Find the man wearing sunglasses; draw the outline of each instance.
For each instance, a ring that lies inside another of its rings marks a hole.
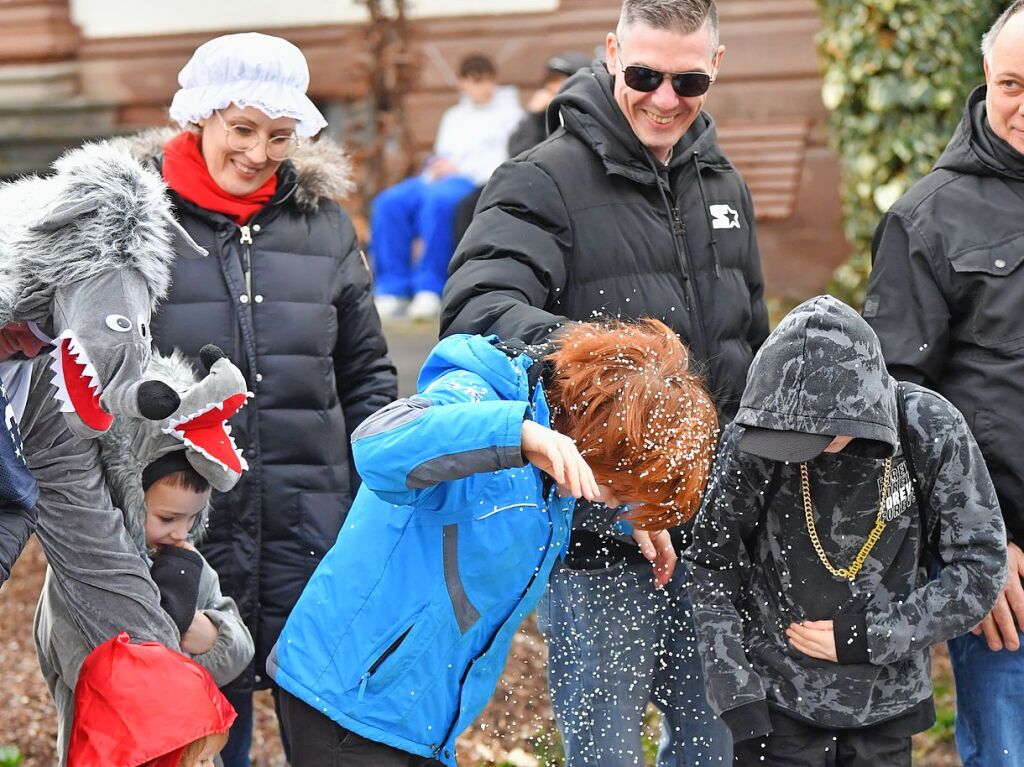
[[[500,166],[484,189],[476,214],[453,259],[443,298],[441,333],[488,333],[540,343],[566,323],[596,316],[655,317],[669,324],[690,346],[694,367],[704,373],[724,423],[734,417],[750,362],[768,331],[752,204],[747,186],[718,146],[713,120],[702,111],[723,60],[715,0],[625,0],[616,32],[607,35],[605,59],[571,77],[547,109],[548,140]],[[549,644],[549,684],[569,766],[633,767],[644,762],[640,735],[647,703],[654,702],[665,715],[659,767],[733,762],[729,731],[707,706],[683,565],[672,569],[685,535],[658,537],[642,554],[605,507],[579,504],[565,564],[555,570],[538,614]]]

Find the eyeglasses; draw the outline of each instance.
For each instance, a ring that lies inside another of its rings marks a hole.
[[[636,91],[647,93],[657,90],[666,77],[670,78],[674,92],[680,97],[696,97],[705,94],[714,80],[713,76],[705,72],[697,71],[678,73],[667,73],[648,67],[637,65],[624,66],[619,56],[617,55],[619,67],[623,73],[623,79],[627,86]],[[620,49],[617,39],[616,41],[617,49]]]
[[[299,146],[299,140],[294,133],[283,135],[276,135],[263,139],[258,131],[250,125],[245,123],[227,123],[219,112],[215,112],[225,131],[227,144],[232,151],[247,152],[258,146],[261,142],[265,142],[267,159],[278,162],[288,159]]]

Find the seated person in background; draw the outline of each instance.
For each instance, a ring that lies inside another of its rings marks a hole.
[[[448,263],[454,251],[453,215],[459,201],[487,181],[493,171],[506,159],[508,138],[522,114],[515,87],[498,86],[494,64],[483,55],[471,55],[461,62],[458,82],[460,102],[443,113],[432,156],[427,159],[423,172],[381,192],[374,200],[371,221],[371,251],[375,276],[375,302],[381,318],[394,318],[406,312],[412,319],[432,319],[439,315],[440,298],[447,276]],[[413,244],[417,237],[422,238],[422,251],[417,264],[412,264]]]
[[[508,139],[508,156],[513,157],[543,141],[548,135],[546,124],[546,108],[563,83],[578,70],[588,67],[591,60],[585,54],[573,51],[567,51],[551,57],[546,61],[546,76],[542,85],[531,97],[526,108],[526,112]],[[473,216],[475,208],[483,189],[482,183],[458,204],[455,215],[453,242],[457,245],[468,228]]]
[[[636,323],[583,323],[566,326],[552,348],[500,342],[494,337],[455,335],[440,342],[425,363],[416,396],[394,402],[368,418],[353,435],[353,453],[363,482],[338,540],[309,581],[268,660],[268,671],[282,689],[282,720],[292,743],[292,767],[325,765],[354,766],[455,765],[455,741],[485,707],[503,669],[514,634],[541,596],[556,560],[565,554],[575,498],[632,505],[624,515],[659,584],[668,582],[676,561],[667,529],[694,512],[704,487],[716,432],[716,411],[699,377],[688,370],[688,353],[673,331],[655,319]]]
[[[151,563],[150,573],[160,592],[161,606],[178,628],[181,650],[206,670],[219,687],[230,683],[252,662],[254,643],[233,599],[222,594],[218,575],[193,545],[205,530],[212,485],[223,492],[233,486],[246,466],[224,426],[246,399],[246,385],[240,371],[215,346],[206,346],[201,355],[210,373],[200,382],[181,355],[154,356],[147,372],[180,392],[181,403],[177,411],[162,422],[120,417],[100,440],[100,453],[105,481],[113,501],[125,516],[125,529]],[[62,590],[48,568],[35,618],[34,639],[41,670],[57,709],[57,748],[59,761],[63,766],[75,702],[74,691],[78,670],[91,648],[73,622]],[[89,566],[88,553],[83,552],[77,566]]]
[[[236,715],[208,673],[195,662],[157,643],[149,642],[132,644],[124,632],[95,648],[83,662],[75,691],[75,710],[68,761],[69,767],[213,767],[215,757],[227,741],[227,731]]]
[[[923,387],[895,381],[887,372],[877,337],[858,313],[829,295],[804,302],[783,319],[754,358],[736,419],[725,428],[715,467],[685,556],[692,570],[690,590],[710,703],[732,731],[736,764],[776,767],[911,767],[911,734],[928,729],[935,719],[930,672],[930,646],[968,632],[986,616],[1006,579],[1006,537],[996,495],[982,455],[960,412],[942,397]],[[937,578],[929,579],[928,563],[942,565]]]

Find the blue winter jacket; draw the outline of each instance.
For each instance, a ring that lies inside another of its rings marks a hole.
[[[560,498],[532,465],[526,465],[521,453],[521,428],[524,417],[549,426],[550,414],[539,382],[529,391],[528,370],[533,360],[527,354],[511,357],[490,337],[455,335],[439,343],[427,359],[418,382],[419,395],[393,403],[368,418],[353,435],[353,455],[363,483],[337,541],[314,574],[290,616],[268,663],[268,671],[280,686],[356,734],[419,755],[455,765],[455,739],[486,706],[505,663],[514,633],[541,596],[556,558],[565,550],[574,500]]]

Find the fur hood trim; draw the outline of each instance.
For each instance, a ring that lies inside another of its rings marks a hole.
[[[34,320],[46,324],[50,314],[53,295],[58,288],[115,269],[135,269],[144,277],[154,302],[165,295],[170,283],[169,265],[175,257],[169,201],[161,177],[141,165],[118,140],[85,144],[64,154],[53,164],[54,174],[45,177],[31,176],[0,185],[0,322]]]
[[[315,141],[303,140],[289,162],[294,166],[296,173],[296,189],[293,199],[297,206],[307,212],[316,212],[321,200],[335,200],[346,197],[355,190],[351,160],[340,145],[325,137]],[[151,163],[162,154],[164,144],[180,132],[173,128],[166,127],[148,129],[132,136],[121,139],[138,159],[145,163]]]

